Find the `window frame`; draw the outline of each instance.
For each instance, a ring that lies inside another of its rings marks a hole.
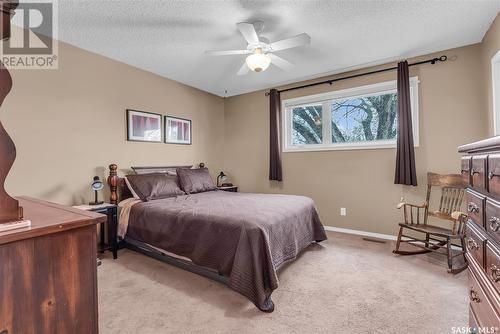
[[[370,85],[366,85],[335,91],[282,100],[282,152],[294,152],[317,151],[340,150],[379,149],[396,148],[396,139],[390,140],[367,141],[359,142],[331,143],[331,126],[322,126],[322,144],[314,144],[292,145],[292,134],[293,130],[292,115],[292,109],[295,107],[322,104],[322,118],[323,124],[331,124],[331,110],[330,106],[332,100],[361,97],[369,95],[371,96],[385,93],[396,92],[397,88],[397,81],[393,80]],[[410,77],[410,93],[414,142],[415,147],[419,146],[418,94],[419,83],[418,76]]]
[[[491,59],[492,84],[492,101],[493,107],[492,109],[493,113],[494,135],[500,135],[500,49]]]

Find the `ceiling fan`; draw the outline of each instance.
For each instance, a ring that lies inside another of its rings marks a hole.
[[[206,51],[205,54],[213,56],[251,54],[247,57],[245,62],[237,73],[237,75],[245,75],[251,70],[255,72],[261,72],[266,70],[271,63],[284,70],[288,70],[294,66],[291,63],[273,53],[275,52],[310,44],[311,40],[310,36],[306,32],[289,38],[274,42],[270,42],[267,38],[258,35],[262,32],[264,25],[262,21],[258,21],[252,24],[250,23],[238,23],[237,26],[239,30],[248,43],[247,49],[237,50],[215,51]]]

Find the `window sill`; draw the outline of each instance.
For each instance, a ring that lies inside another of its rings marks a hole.
[[[362,150],[385,149],[396,149],[396,143],[385,143],[369,145],[362,144],[356,143],[351,144],[333,145],[328,145],[312,147],[304,147],[284,148],[282,152],[284,153],[303,152],[326,151],[341,151]],[[418,148],[418,143],[413,145]]]

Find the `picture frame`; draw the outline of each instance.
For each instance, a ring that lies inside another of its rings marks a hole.
[[[155,113],[148,112],[131,109],[126,109],[127,125],[127,141],[152,142],[162,142],[162,115]]]
[[[170,144],[192,145],[192,121],[188,119],[181,118],[172,116],[164,116],[164,139],[165,143]]]

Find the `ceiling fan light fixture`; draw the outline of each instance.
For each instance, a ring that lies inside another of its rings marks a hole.
[[[262,53],[262,49],[256,49],[254,54],[251,55],[246,58],[246,63],[247,65],[250,69],[251,70],[255,72],[261,72],[266,70],[269,66],[271,62],[271,56],[268,54],[264,54]]]
[[[243,22],[237,23],[237,27],[247,43],[246,49],[232,50],[210,51],[204,51],[208,55],[214,56],[237,55],[248,55],[236,74],[239,76],[248,74],[250,70],[254,72],[262,72],[266,70],[272,62],[274,66],[286,71],[293,68],[293,64],[273,53],[275,52],[290,49],[310,44],[311,40],[310,36],[306,33],[302,33],[295,36],[272,42],[268,39],[259,35],[263,29],[263,21],[259,21],[252,23]]]

